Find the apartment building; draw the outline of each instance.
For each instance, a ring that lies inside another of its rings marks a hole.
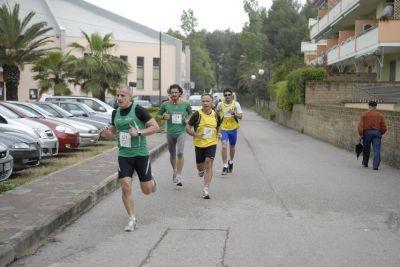
[[[310,65],[327,65],[335,68],[341,73],[368,73],[375,76],[377,81],[400,81],[400,0],[315,0],[313,4],[319,7],[318,18],[311,20],[309,25],[310,33],[310,39],[317,43],[316,52],[316,58],[310,61]],[[320,40],[325,40],[325,44],[320,44]]]
[[[109,52],[128,61],[132,68],[131,72],[128,76],[126,83],[133,88],[135,95],[159,95],[160,89],[162,95],[167,95],[167,89],[170,84],[176,83],[186,87],[190,82],[190,49],[187,44],[184,49],[181,40],[155,30],[82,0],[6,0],[10,7],[17,3],[20,5],[20,15],[22,19],[32,10],[37,14],[32,18],[32,23],[44,21],[53,29],[48,33],[54,42],[50,45],[59,49],[64,52],[70,51],[69,43],[76,42],[87,46],[81,31],[91,34],[96,32],[102,35],[113,33],[113,42],[117,45]],[[18,96],[20,100],[34,100],[40,97],[38,93],[37,82],[32,79],[31,65],[26,65],[21,74]],[[0,100],[4,100],[6,91],[4,87],[2,70],[0,67]],[[74,95],[83,95],[79,87],[70,86],[70,88]],[[81,56],[79,51],[72,50],[72,55]],[[1,5],[5,0],[0,0]]]

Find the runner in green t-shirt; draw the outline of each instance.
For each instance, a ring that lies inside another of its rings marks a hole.
[[[132,184],[132,177],[135,170],[140,181],[140,186],[143,193],[147,195],[156,191],[156,183],[152,174],[148,148],[146,140],[146,136],[148,136],[159,131],[159,126],[155,120],[146,109],[132,102],[132,92],[127,86],[120,86],[117,90],[117,94],[118,108],[112,112],[112,125],[101,130],[100,134],[103,138],[116,139],[118,142],[118,179],[121,187],[123,203],[128,214],[129,220],[125,230],[129,232],[134,231],[136,224],[136,219],[133,199]]]
[[[171,165],[173,169],[173,182],[177,187],[182,187],[182,172],[184,161],[183,157],[185,138],[185,125],[192,112],[190,104],[182,100],[181,96],[183,92],[182,88],[178,84],[174,84],[169,87],[168,92],[170,99],[162,104],[156,116],[160,119],[166,120],[166,133]]]

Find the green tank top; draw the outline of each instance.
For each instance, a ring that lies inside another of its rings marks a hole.
[[[121,110],[119,107],[116,111],[116,114],[114,120],[114,124],[116,128],[117,140],[118,140],[119,156],[126,157],[145,156],[149,155],[146,137],[142,136],[138,137],[133,137],[129,135],[129,130],[132,126],[139,130],[145,129],[145,124],[137,117],[135,112],[137,104],[132,104],[131,110],[127,115],[123,116],[120,114]]]

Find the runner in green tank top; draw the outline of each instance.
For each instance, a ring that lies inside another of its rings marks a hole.
[[[178,84],[174,84],[169,87],[168,92],[170,99],[162,104],[157,114],[157,118],[166,121],[165,126],[171,165],[173,170],[173,183],[180,189],[183,185],[182,171],[184,163],[184,159],[183,157],[185,138],[185,125],[192,112],[191,106],[180,98],[183,93],[182,88]]]
[[[105,138],[117,139],[119,151],[118,158],[118,177],[122,192],[122,198],[129,217],[128,225],[125,227],[125,231],[134,231],[136,224],[136,219],[134,209],[132,190],[132,177],[135,170],[139,179],[142,192],[147,195],[156,191],[156,182],[152,176],[148,148],[146,140],[146,136],[148,136],[159,131],[158,123],[150,115],[146,109],[136,104],[132,103],[132,94],[130,89],[125,86],[120,86],[117,90],[117,94],[118,108],[112,112],[112,125],[100,131],[100,135]]]

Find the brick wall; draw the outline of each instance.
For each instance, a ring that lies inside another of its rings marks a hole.
[[[277,108],[272,101],[268,106],[275,111],[275,116],[274,120],[279,123],[332,144],[350,151],[354,151],[354,146],[358,141],[357,126],[360,115],[363,110],[330,105],[295,105],[292,113],[287,113]],[[388,125],[388,131],[384,136],[382,146],[382,162],[400,168],[400,113],[392,111],[383,111]],[[336,89],[331,88],[334,92]]]
[[[351,80],[354,79],[354,76],[341,76],[341,80],[335,81],[335,78],[329,81],[308,81],[305,91],[305,104],[318,105],[342,105],[343,103],[356,101],[357,102],[365,102],[371,99],[371,97],[358,91],[353,89],[356,87],[366,85],[371,86],[375,84],[382,86],[383,82],[378,83],[374,82],[368,82],[371,76],[366,75],[362,77],[366,82],[354,81]],[[342,81],[347,79],[349,81]],[[361,77],[357,77],[358,79]]]

